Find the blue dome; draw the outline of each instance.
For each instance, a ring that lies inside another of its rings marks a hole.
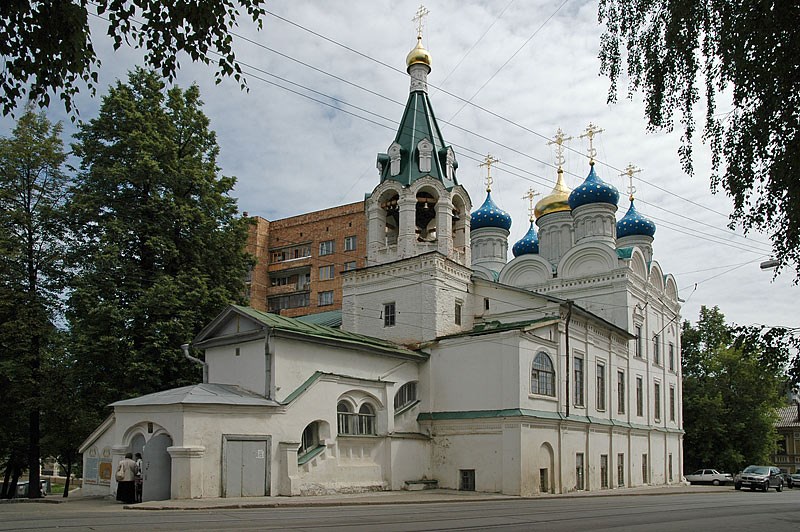
[[[511,227],[512,220],[510,215],[495,205],[491,198],[490,192],[487,192],[487,196],[482,206],[471,214],[471,230],[487,227],[501,228],[507,230]]]
[[[631,198],[630,206],[625,216],[616,223],[616,228],[617,238],[622,238],[628,236],[636,235],[653,236],[656,230],[654,222],[640,214],[635,208],[633,198]]]
[[[531,220],[530,228],[524,237],[514,244],[512,251],[513,255],[516,257],[527,254],[538,254],[539,250],[539,242],[534,222]]]
[[[592,163],[590,172],[584,182],[573,190],[569,197],[569,206],[573,210],[582,205],[593,203],[608,203],[617,206],[619,198],[619,193],[615,187],[602,181],[595,173],[594,165]]]

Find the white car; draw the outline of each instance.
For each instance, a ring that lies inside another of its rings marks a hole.
[[[713,469],[701,469],[685,476],[686,480],[692,484],[703,484],[724,485],[729,483],[733,483],[734,480],[731,474],[725,473],[721,473]]]

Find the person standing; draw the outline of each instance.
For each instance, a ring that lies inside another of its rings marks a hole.
[[[126,453],[124,458],[120,462],[115,477],[118,483],[117,490],[116,500],[127,504],[134,503],[136,499],[135,490],[136,462],[134,462],[132,453]]]
[[[143,466],[142,457],[141,453],[135,453],[134,460],[136,465],[135,474],[135,503],[142,503],[143,473]]]

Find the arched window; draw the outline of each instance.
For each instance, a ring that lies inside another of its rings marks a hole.
[[[337,405],[337,419],[338,433],[341,435],[372,435],[376,434],[375,425],[375,412],[374,407],[367,403],[362,404],[358,412],[354,412],[349,402],[345,401],[340,401]]]
[[[401,409],[417,400],[417,382],[408,382],[399,388],[394,397],[394,407],[395,411],[401,410]]]
[[[301,438],[301,443],[298,449],[298,457],[301,457],[305,454],[315,449],[319,446],[319,437],[318,424],[317,422],[313,422],[304,429]]]
[[[531,375],[531,393],[535,394],[551,396],[555,397],[555,374],[552,362],[549,356],[545,352],[541,352],[536,355],[533,363]]]

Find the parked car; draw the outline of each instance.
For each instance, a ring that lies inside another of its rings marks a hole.
[[[796,472],[790,475],[791,483],[789,486],[791,488],[796,487],[800,488],[800,472]]]
[[[732,475],[728,473],[721,473],[714,469],[700,469],[690,474],[685,476],[686,480],[692,484],[703,484],[724,485],[729,483],[733,483],[734,480]]]
[[[794,482],[792,478],[791,479],[791,474],[781,472],[781,477],[783,478],[784,484],[787,488],[793,488],[794,484]]]
[[[744,487],[749,487],[751,491],[758,488],[766,492],[770,487],[775,488],[777,492],[781,492],[783,488],[784,482],[780,470],[776,467],[751,465],[746,468],[734,478],[734,487],[737,491]]]

